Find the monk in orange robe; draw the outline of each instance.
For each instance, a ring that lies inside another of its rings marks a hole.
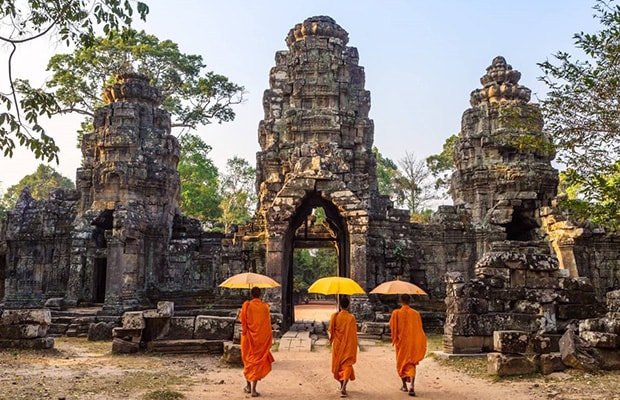
[[[355,376],[353,366],[356,360],[358,346],[357,335],[357,324],[354,316],[348,312],[350,301],[348,297],[342,297],[340,301],[341,311],[335,313],[331,316],[328,330],[329,334],[329,339],[332,346],[332,364],[331,368],[334,378],[340,382],[340,397],[347,397],[347,393],[346,388],[349,381],[355,380]]]
[[[389,324],[391,330],[392,342],[395,348],[396,358],[396,367],[402,382],[401,390],[406,392],[408,391],[410,396],[415,396],[415,391],[414,387],[416,372],[416,366],[426,355],[427,342],[419,312],[410,307],[410,295],[406,294],[402,294],[400,299],[401,303],[401,308],[393,311]],[[411,382],[410,389],[407,389],[407,382]]]
[[[243,371],[247,384],[244,388],[244,393],[251,393],[252,398],[260,395],[256,390],[257,381],[263,379],[272,369],[271,365],[274,359],[270,351],[273,341],[272,329],[269,306],[260,299],[261,291],[258,287],[251,288],[251,295],[252,299],[243,303],[240,315],[240,319],[242,328],[241,339],[241,354],[244,367]]]

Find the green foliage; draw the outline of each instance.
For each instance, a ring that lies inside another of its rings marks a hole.
[[[151,84],[160,89],[163,97],[162,107],[171,113],[173,128],[182,128],[182,132],[216,121],[219,123],[233,120],[235,116],[231,106],[242,102],[244,88],[229,81],[227,77],[209,71],[203,73],[205,65],[201,56],[181,53],[176,43],[170,40],[160,40],[155,36],[142,31],[127,29],[122,32],[103,37],[96,37],[86,46],[80,45],[70,54],[58,54],[49,59],[48,68],[53,74],[47,85],[54,93],[61,113],[78,113],[92,117],[95,108],[101,105],[101,89],[112,82],[117,74],[128,71],[141,73],[151,78]],[[89,118],[83,128],[92,129]]]
[[[17,79],[13,74],[12,61],[18,46],[42,37],[64,41],[67,45],[90,46],[94,40],[96,27],[101,27],[105,34],[111,34],[132,23],[134,7],[140,18],[144,20],[149,10],[145,3],[125,0],[87,0],[53,1],[25,0],[26,1],[0,0],[0,22],[5,28],[0,36],[0,42],[7,44],[10,51],[7,57],[9,92],[0,94],[0,102],[5,110],[0,112],[0,148],[5,156],[12,156],[14,149],[18,145],[28,148],[37,158],[50,161],[58,159],[58,148],[54,141],[39,123],[39,117],[44,116],[48,117],[59,110],[59,106],[53,96],[41,90],[31,88],[27,81]]]
[[[227,167],[225,172],[220,179],[221,184],[220,191],[222,198],[220,205],[222,213],[220,220],[224,228],[224,233],[229,233],[232,224],[241,224],[249,220],[251,216],[252,210],[256,202],[256,196],[254,187],[254,183],[256,178],[256,170],[244,159],[236,156],[227,161]]]
[[[393,196],[393,181],[398,172],[398,168],[395,162],[385,156],[384,158],[375,145],[372,150],[375,156],[377,168],[376,167],[379,193],[386,196],[391,197]]]
[[[14,207],[23,189],[27,186],[30,190],[32,197],[38,200],[47,200],[51,190],[59,188],[64,189],[74,189],[74,184],[72,180],[62,175],[49,166],[40,164],[34,173],[25,176],[16,184],[7,189],[2,199],[2,207],[6,209],[10,209]]]
[[[547,129],[557,145],[559,160],[567,166],[567,183],[580,186],[580,199],[566,203],[576,207],[576,211],[598,223],[620,227],[620,214],[617,207],[620,190],[618,182],[618,163],[620,159],[620,48],[620,6],[613,1],[598,0],[594,8],[596,12],[595,17],[601,22],[601,29],[593,34],[581,32],[574,35],[575,48],[581,53],[582,61],[563,51],[555,53],[554,60],[539,64],[545,75],[539,79],[549,86],[547,97],[542,103]]]
[[[219,206],[222,199],[219,189],[218,169],[208,156],[211,149],[198,135],[187,134],[180,137],[181,150],[179,160],[178,169],[181,179],[180,208],[184,215],[198,219],[208,225],[214,225],[223,214]]]
[[[337,275],[336,274],[338,263],[336,252],[332,249],[299,249],[294,252],[293,261],[294,276],[293,291],[301,296],[307,295],[307,289],[313,282],[322,277]]]
[[[435,189],[444,191],[446,194],[450,189],[450,182],[451,176],[455,169],[454,158],[455,147],[457,141],[461,135],[460,131],[458,134],[454,134],[447,138],[443,145],[442,152],[438,154],[430,156],[426,158],[426,164],[431,174],[435,179]]]

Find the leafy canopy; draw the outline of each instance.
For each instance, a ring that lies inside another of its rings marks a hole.
[[[221,175],[220,180],[221,182],[220,191],[222,198],[220,205],[222,213],[220,221],[224,228],[224,233],[230,233],[230,229],[233,224],[241,224],[248,221],[251,217],[252,211],[256,203],[256,197],[254,185],[256,177],[256,171],[245,159],[235,156],[228,160],[225,173]]]
[[[181,150],[179,158],[178,169],[181,179],[180,207],[184,215],[201,220],[204,224],[213,225],[223,215],[219,206],[222,198],[219,192],[219,176],[217,168],[208,156],[212,147],[208,145],[198,136],[193,134],[187,134],[180,137]]]
[[[72,54],[58,54],[49,59],[48,68],[53,74],[47,86],[54,94],[59,104],[58,113],[78,113],[92,117],[96,107],[101,105],[101,89],[112,82],[117,74],[128,71],[141,73],[151,78],[151,84],[160,89],[163,97],[162,107],[171,113],[173,127],[183,128],[182,132],[216,121],[219,123],[234,120],[235,114],[231,106],[242,102],[244,88],[232,82],[226,77],[210,71],[203,72],[205,66],[202,56],[182,53],[176,43],[170,40],[160,40],[155,36],[142,31],[127,29],[120,33],[94,38],[88,46],[78,46]],[[82,129],[91,129],[90,118]]]
[[[50,166],[40,164],[34,173],[25,176],[16,184],[8,188],[4,194],[2,200],[2,207],[6,209],[13,209],[23,189],[28,187],[33,198],[39,200],[47,200],[52,189],[74,189],[74,184],[72,180],[62,175]]]
[[[558,150],[558,160],[566,165],[566,184],[580,187],[579,199],[568,204],[578,208],[583,218],[589,218],[599,224],[620,227],[620,214],[617,210],[620,203],[620,6],[613,1],[598,0],[595,5],[595,17],[601,22],[601,29],[595,33],[578,33],[574,35],[574,43],[582,58],[578,59],[567,52],[559,51],[549,60],[539,64],[545,74],[539,79],[549,86],[549,91],[542,105],[547,130],[553,138]]]
[[[38,159],[54,160],[58,161],[58,147],[39,122],[39,117],[49,117],[58,111],[59,107],[53,96],[39,89],[34,89],[25,81],[19,81],[14,74],[13,59],[18,46],[42,38],[64,41],[68,46],[75,44],[87,47],[94,42],[96,27],[101,27],[105,35],[120,31],[125,27],[131,25],[135,9],[139,17],[144,20],[149,10],[144,2],[129,0],[51,0],[47,1],[33,0],[0,0],[0,23],[3,27],[0,33],[0,42],[8,45],[9,52],[4,61],[8,64],[8,88],[1,88],[9,91],[0,93],[0,133],[0,149],[5,156],[12,156],[16,145],[27,147]]]

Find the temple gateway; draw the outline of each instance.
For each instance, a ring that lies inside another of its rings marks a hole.
[[[173,302],[176,310],[210,312],[239,306],[244,294],[218,289],[218,284],[235,273],[253,271],[269,275],[283,285],[268,291],[268,299],[283,331],[295,322],[293,294],[294,250],[302,248],[330,248],[336,251],[338,264],[333,272],[355,279],[367,292],[382,282],[398,278],[415,283],[429,294],[415,303],[424,316],[426,329],[444,332],[444,347],[451,352],[487,351],[494,330],[515,329],[552,334],[562,332],[569,320],[600,316],[606,293],[620,286],[620,235],[600,228],[576,226],[562,216],[555,199],[559,173],[550,165],[555,155],[537,104],[530,103],[530,90],[519,84],[520,74],[502,57],[494,58],[470,96],[471,108],[464,111],[454,157],[456,171],[452,178],[453,206],[440,206],[429,224],[410,223],[409,210],[396,209],[388,197],[378,193],[377,164],[373,151],[374,125],[369,116],[371,98],[356,48],[347,46],[349,34],[330,17],[318,16],[295,25],[286,36],[287,50],[277,51],[263,100],[264,118],[258,125],[259,151],[256,158],[258,204],[254,217],[231,236],[202,230],[200,221],[184,217],[179,209],[180,178],[177,170],[180,143],[170,133],[170,115],[161,108],[161,96],[144,75],[125,73],[103,92],[106,105],[95,112],[94,131],[83,136],[81,147],[83,162],[76,174],[76,190],[55,190],[47,200],[34,200],[26,188],[2,222],[0,234],[0,297],[6,316],[13,310],[65,309],[86,306],[99,306],[95,319],[115,318],[126,312],[155,308],[161,302]],[[380,322],[389,308],[377,295],[354,296],[352,309],[360,321]],[[314,211],[322,208],[326,220],[315,224]],[[547,144],[534,147],[520,145],[533,142]],[[415,143],[403,143],[403,147],[415,148]]]

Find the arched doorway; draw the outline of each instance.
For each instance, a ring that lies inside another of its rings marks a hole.
[[[350,248],[348,231],[346,221],[341,216],[337,207],[331,202],[325,199],[317,192],[311,192],[304,198],[294,214],[289,220],[289,224],[285,234],[284,241],[282,272],[282,308],[285,326],[289,326],[295,321],[294,308],[295,304],[294,281],[294,255],[296,249],[334,249],[336,253],[336,267],[333,271],[333,275],[350,276],[349,260]],[[324,219],[317,225],[315,210],[322,209],[324,213]]]

